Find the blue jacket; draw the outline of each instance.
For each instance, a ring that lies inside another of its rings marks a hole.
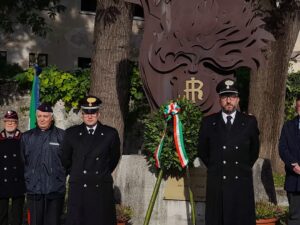
[[[65,190],[65,182],[66,174],[63,166],[61,161],[62,151],[60,146],[62,142],[64,134],[64,131],[54,126],[51,127],[51,128],[45,131],[41,131],[39,128],[35,128],[28,131],[23,134],[21,140],[21,151],[22,157],[24,161],[24,174],[27,194],[44,194],[57,195],[64,194]]]
[[[285,190],[288,192],[299,192],[300,190],[300,175],[296,174],[293,170],[292,163],[298,163],[300,166],[300,133],[298,125],[299,121],[299,117],[298,116],[293,119],[294,120],[287,121],[284,125],[282,129],[280,138],[279,143],[279,153],[281,158],[285,164],[286,175],[285,184]]]

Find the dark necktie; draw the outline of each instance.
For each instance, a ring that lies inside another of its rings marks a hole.
[[[227,120],[226,125],[227,130],[230,130],[232,125],[231,121],[232,117],[233,116],[227,116]]]
[[[89,129],[88,131],[89,135],[93,135],[94,129]]]

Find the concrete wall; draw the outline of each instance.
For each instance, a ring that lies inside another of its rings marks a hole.
[[[296,72],[300,70],[300,36],[298,33],[298,37],[294,47],[293,52],[291,58],[292,58],[291,63],[291,67],[290,65],[289,71],[292,72],[292,71]]]

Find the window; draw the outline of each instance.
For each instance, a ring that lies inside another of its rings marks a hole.
[[[29,66],[32,66],[37,63],[40,67],[44,67],[48,66],[48,54],[40,54],[30,53],[29,56]]]
[[[0,51],[0,63],[7,63],[7,52],[5,51]]]
[[[81,0],[81,11],[92,12],[96,12],[96,10],[97,0]]]
[[[78,57],[78,67],[83,69],[86,68],[90,68],[91,66],[91,58]]]
[[[40,67],[44,67],[48,66],[48,54],[38,54],[38,59],[37,57],[38,64]]]
[[[36,62],[36,57],[34,53],[29,53],[29,65],[30,67],[34,65]]]

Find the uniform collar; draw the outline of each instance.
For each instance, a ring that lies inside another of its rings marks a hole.
[[[232,117],[231,122],[233,123],[235,119],[237,111],[235,110],[233,113],[229,114],[227,114],[222,111],[221,115],[222,113],[222,117],[225,123],[227,122],[227,116],[231,116]]]
[[[0,140],[8,139],[8,135],[5,129],[3,129],[0,134]],[[16,129],[16,131],[14,133],[11,137],[13,139],[20,139],[21,133],[19,129]]]
[[[97,127],[98,123],[97,123],[92,127],[90,127],[86,126],[87,131],[89,132],[90,129],[93,129],[93,133],[94,133]]]

